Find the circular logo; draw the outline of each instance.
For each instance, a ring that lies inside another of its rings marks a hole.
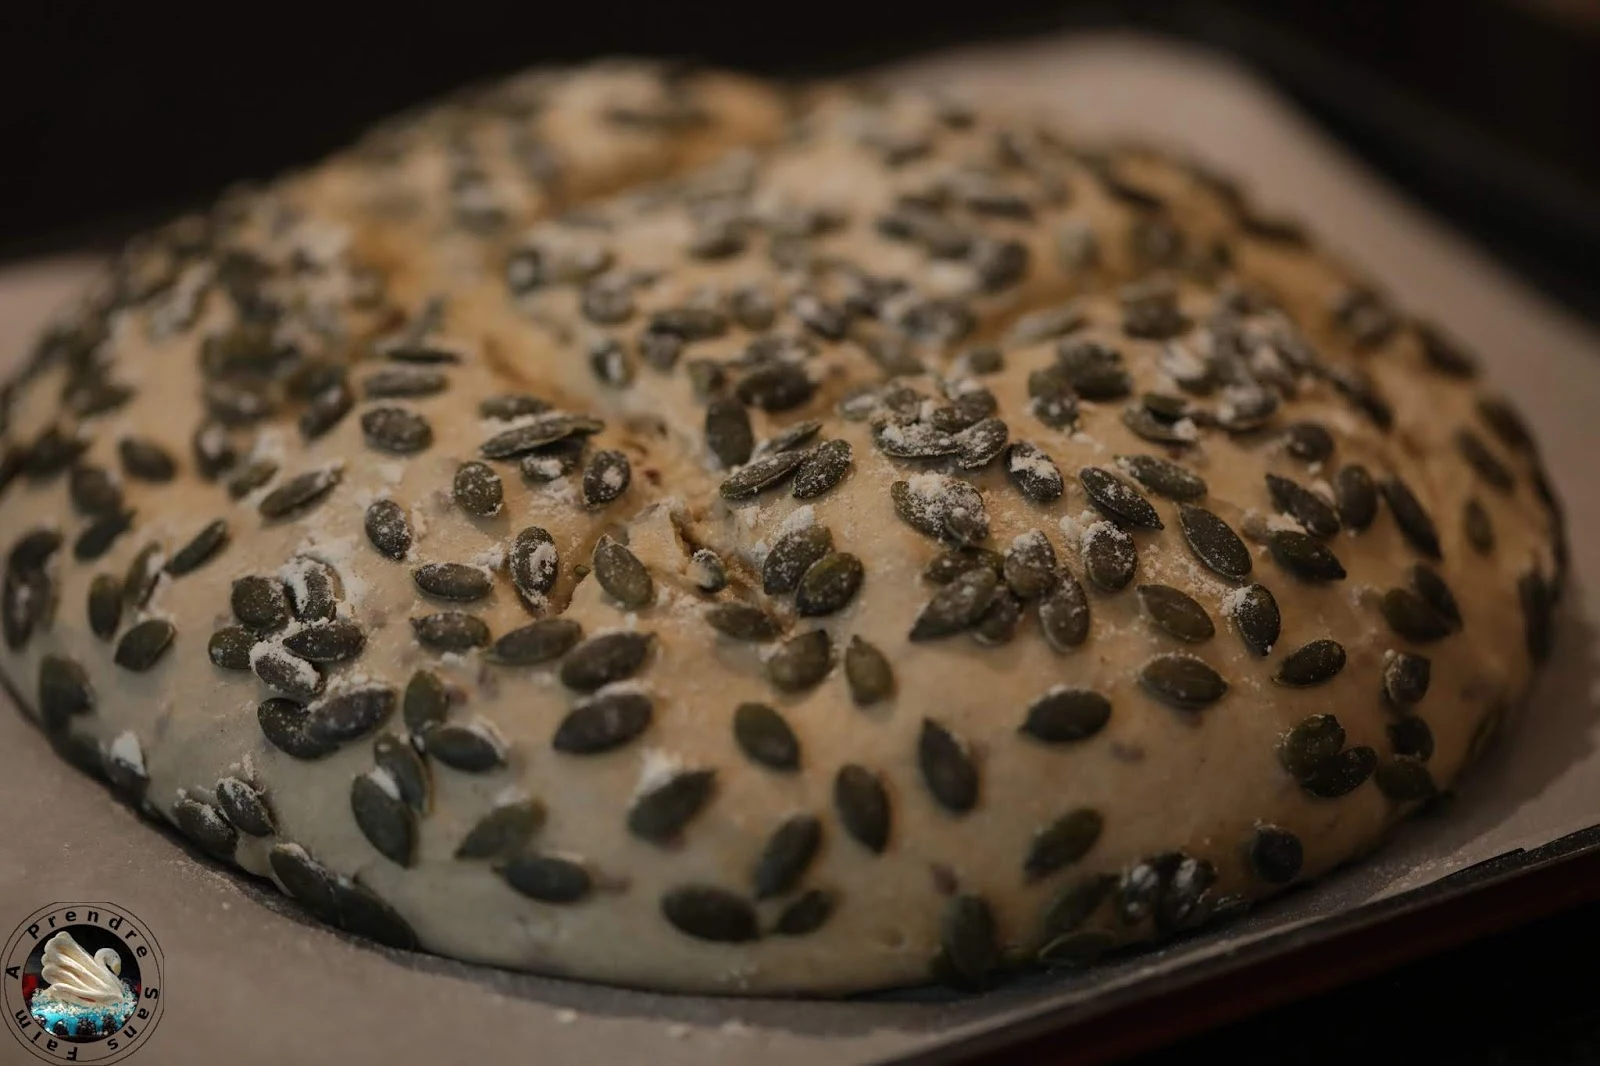
[[[0,998],[7,1026],[16,1039],[43,1061],[106,1064],[121,1061],[145,1044],[163,1014],[163,962],[158,944],[146,925],[127,909],[110,903],[54,903],[25,918],[10,937],[0,958]]]

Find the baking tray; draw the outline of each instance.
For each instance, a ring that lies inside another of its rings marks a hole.
[[[1480,765],[1440,816],[1411,821],[1367,861],[1266,905],[1226,928],[1120,958],[1079,975],[1030,975],[980,997],[917,989],[831,1002],[659,995],[525,975],[381,948],[313,925],[267,886],[203,859],[176,837],[151,827],[53,757],[44,739],[16,713],[0,713],[0,927],[58,900],[111,900],[137,914],[159,938],[165,959],[165,1019],[133,1061],[187,1064],[498,1062],[532,1059],[544,1066],[593,1062],[936,1063],[998,1051],[1017,1062],[1096,1062],[1600,894],[1600,630],[1591,590],[1600,588],[1600,499],[1590,488],[1594,412],[1600,411],[1600,337],[1532,292],[1413,205],[1403,202],[1252,77],[1210,53],[1150,39],[1099,34],[942,54],[884,72],[891,80],[1044,104],[1081,129],[1131,132],[1172,143],[1246,178],[1264,205],[1301,214],[1390,289],[1404,306],[1442,321],[1478,349],[1489,372],[1537,426],[1552,480],[1567,502],[1574,560],[1556,649],[1512,741]],[[0,271],[0,354],[17,359],[36,324],[83,280],[93,261],[68,257]],[[2,1041],[0,1062],[32,1061],[15,1042]]]

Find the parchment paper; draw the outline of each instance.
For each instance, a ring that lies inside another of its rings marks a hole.
[[[756,1001],[655,995],[546,979],[395,952],[345,938],[299,917],[273,890],[207,862],[115,803],[53,756],[42,738],[10,708],[0,708],[0,922],[3,933],[37,907],[64,900],[110,900],[130,908],[153,929],[166,955],[167,1016],[136,1062],[177,1064],[532,1062],[545,1066],[585,1063],[862,1063],[934,1058],[956,1040],[1046,1016],[1064,1025],[1091,1015],[1108,1001],[1254,942],[1432,882],[1497,855],[1537,846],[1600,822],[1600,657],[1594,596],[1600,585],[1600,496],[1592,490],[1600,396],[1600,337],[1529,290],[1416,206],[1403,202],[1252,77],[1214,55],[1145,38],[1093,35],[934,56],[890,72],[898,80],[1047,103],[1084,130],[1113,129],[1171,142],[1246,179],[1265,205],[1299,214],[1392,289],[1404,306],[1437,318],[1471,343],[1536,428],[1555,484],[1568,506],[1574,564],[1556,653],[1513,740],[1474,773],[1448,816],[1410,824],[1370,860],[1320,885],[1294,893],[1222,931],[1068,978],[1039,976],[977,998],[916,991],[843,1002]],[[0,358],[17,359],[40,320],[79,284],[92,262],[79,258],[26,264],[0,271]],[[0,1062],[31,1061],[14,1041],[3,1039]]]

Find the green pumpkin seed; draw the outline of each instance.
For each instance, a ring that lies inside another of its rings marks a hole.
[[[391,398],[420,398],[435,395],[448,387],[448,377],[441,371],[423,366],[401,364],[383,368],[368,375],[362,382],[362,393],[368,399]]]
[[[1497,458],[1479,436],[1466,427],[1461,427],[1457,432],[1455,440],[1459,451],[1481,479],[1500,492],[1509,494],[1514,489],[1515,479],[1508,467]]]
[[[732,601],[713,604],[704,614],[706,621],[718,632],[733,639],[754,642],[764,642],[774,639],[782,630],[781,624],[774,618],[754,605]]]
[[[351,687],[309,705],[306,732],[315,739],[337,744],[361,738],[372,733],[385,722],[392,713],[397,702],[397,694],[392,687],[381,683],[368,683]]]
[[[707,405],[704,427],[707,448],[724,468],[738,467],[749,461],[754,447],[754,434],[746,408],[737,400],[728,396],[717,396]]]
[[[1403,638],[1418,643],[1429,643],[1443,638],[1452,631],[1451,623],[1420,596],[1407,589],[1393,588],[1386,592],[1380,604],[1380,610],[1392,630]]]
[[[971,810],[976,803],[978,795],[978,771],[964,744],[938,722],[925,717],[919,738],[918,757],[924,781],[935,800],[949,812],[961,814]]]
[[[844,669],[853,700],[860,707],[870,706],[892,696],[895,689],[893,670],[887,658],[877,647],[858,636],[852,636],[844,654]]]
[[[1377,490],[1372,478],[1364,466],[1352,464],[1341,468],[1334,479],[1334,489],[1339,517],[1345,527],[1358,532],[1368,529],[1377,514]]]
[[[1431,661],[1425,656],[1405,652],[1389,651],[1385,656],[1382,672],[1382,682],[1385,695],[1395,708],[1408,708],[1421,701],[1427,694],[1431,677]]]
[[[752,879],[756,900],[762,900],[785,894],[798,884],[817,852],[821,837],[821,822],[810,814],[798,814],[790,817],[780,824],[767,840],[753,870]]]
[[[578,702],[559,724],[552,740],[553,749],[564,753],[584,755],[604,753],[627,743],[644,731],[651,722],[653,710],[650,699],[642,693],[619,691],[606,693]]]
[[[484,598],[492,589],[492,578],[483,568],[466,564],[454,563],[430,563],[414,568],[412,575],[415,583],[421,591],[436,598],[459,602],[471,602]]]
[[[1000,963],[1000,952],[994,916],[989,904],[979,895],[961,894],[952,898],[946,906],[941,928],[941,946],[944,960],[959,982],[979,985]]]
[[[921,576],[933,584],[947,584],[962,573],[979,566],[987,566],[999,575],[1003,575],[1004,561],[1002,556],[983,548],[965,548],[944,551],[935,556],[924,569]]]
[[[803,459],[795,469],[791,494],[797,499],[808,500],[818,498],[840,483],[852,465],[853,457],[852,448],[848,442],[836,439],[825,442],[803,455]]]
[[[258,724],[264,736],[276,748],[297,759],[314,760],[330,754],[337,747],[335,743],[311,734],[308,728],[310,717],[308,709],[302,703],[284,698],[276,697],[262,702],[257,709]]]
[[[1210,639],[1215,631],[1213,622],[1203,607],[1190,596],[1170,586],[1149,584],[1139,586],[1136,591],[1145,610],[1156,625],[1170,635],[1186,642],[1202,642]]]
[[[69,496],[74,507],[81,513],[93,517],[122,511],[124,502],[122,491],[104,468],[90,465],[77,465],[72,468],[69,477]]]
[[[130,606],[141,607],[147,603],[164,569],[165,562],[163,549],[159,543],[150,543],[141,549],[131,560],[123,585],[125,603]],[[59,544],[59,533],[56,538]]]
[[[1291,480],[1268,473],[1265,478],[1273,504],[1278,511],[1289,516],[1299,523],[1307,533],[1317,537],[1325,538],[1334,536],[1340,529],[1339,515],[1333,506],[1314,493]]]
[[[208,657],[212,663],[220,668],[238,671],[247,671],[251,669],[251,650],[258,640],[255,634],[241,626],[226,626],[213,634],[208,643]]]
[[[111,575],[99,574],[91,582],[87,596],[87,619],[91,631],[102,640],[110,640],[115,634],[121,622],[123,593],[121,581]]]
[[[1219,674],[1201,659],[1185,653],[1171,653],[1150,659],[1140,670],[1139,679],[1141,685],[1149,695],[1180,710],[1195,711],[1205,708],[1221,699],[1228,691],[1229,685]]]
[[[1257,824],[1246,846],[1247,862],[1252,873],[1263,881],[1276,885],[1287,884],[1299,876],[1303,865],[1303,847],[1300,838],[1288,830],[1273,825]]]
[[[992,463],[1006,448],[1009,438],[1009,430],[1005,422],[996,417],[987,417],[955,434],[954,439],[957,447],[956,456],[957,465],[962,469],[980,469]]]
[[[290,653],[281,645],[262,642],[252,646],[249,657],[250,667],[264,684],[277,691],[301,700],[309,700],[322,692],[326,682],[325,674],[316,666]]]
[[[1089,874],[1065,886],[1052,900],[1045,910],[1043,921],[1043,938],[1046,942],[1077,932],[1106,901],[1117,887],[1118,879],[1114,874]]]
[[[756,912],[749,903],[731,892],[713,886],[692,884],[675,887],[664,894],[661,900],[661,910],[667,921],[681,932],[700,940],[731,943],[755,940],[760,935]]]
[[[851,837],[875,854],[880,854],[885,850],[889,837],[891,817],[889,795],[876,774],[856,764],[845,764],[835,776],[833,792],[834,805],[842,825]]]
[[[249,463],[228,479],[226,487],[230,499],[240,500],[266,485],[276,477],[280,469],[278,463],[269,459],[258,459]]]
[[[765,670],[768,680],[780,691],[786,693],[799,693],[814,687],[824,679],[832,667],[832,650],[831,641],[826,631],[818,629],[798,634],[779,645],[765,660]]]
[[[941,588],[919,613],[908,636],[913,641],[926,641],[949,636],[963,631],[973,626],[991,604],[999,585],[995,572],[989,567],[981,566],[966,571]]]
[[[1486,556],[1493,553],[1496,541],[1492,523],[1488,513],[1480,501],[1475,498],[1469,499],[1463,507],[1462,518],[1463,533],[1470,546],[1480,555]]]
[[[1058,685],[1053,687],[1030,705],[1020,731],[1048,744],[1075,743],[1096,735],[1104,728],[1111,714],[1111,705],[1104,696],[1091,690]]]
[[[582,437],[570,437],[541,447],[521,456],[519,460],[519,470],[525,480],[533,484],[548,484],[573,473],[582,462],[587,451],[587,439]]]
[[[807,453],[792,451],[774,453],[754,459],[740,468],[720,484],[719,491],[723,498],[733,502],[753,498],[765,489],[776,486],[792,475],[806,458]]]
[[[1099,840],[1104,826],[1103,815],[1091,808],[1079,808],[1061,816],[1036,835],[1024,863],[1024,875],[1031,881],[1040,880],[1083,858]]]
[[[1432,519],[1405,482],[1397,477],[1388,477],[1380,483],[1379,488],[1404,536],[1414,549],[1426,557],[1436,561],[1442,558],[1436,528]]]
[[[1002,586],[991,601],[989,606],[973,625],[971,631],[973,639],[984,646],[1000,646],[1014,639],[1021,622],[1024,606],[1023,601],[1007,588]]]
[[[426,670],[417,670],[410,679],[405,690],[402,702],[403,719],[409,732],[418,737],[424,735],[431,726],[444,721],[449,707],[449,696],[438,676]]]
[[[241,831],[257,837],[272,836],[276,831],[276,826],[264,791],[237,777],[230,776],[217,781],[215,791],[220,812],[232,826]]]
[[[223,817],[221,812],[213,805],[182,796],[172,805],[171,812],[176,826],[184,835],[209,854],[224,860],[232,860],[239,834]]]
[[[1332,435],[1322,424],[1310,420],[1290,424],[1284,429],[1283,438],[1286,451],[1293,457],[1308,463],[1320,463],[1329,458],[1334,450],[1334,441]]]
[[[529,898],[542,902],[560,904],[577,902],[589,894],[592,888],[592,879],[584,865],[552,855],[516,855],[497,865],[496,871],[512,889]]]
[[[627,815],[628,830],[641,839],[664,846],[677,838],[686,826],[709,803],[715,788],[715,770],[693,770],[679,773],[639,795],[634,801]]]
[[[572,649],[563,660],[559,675],[563,685],[580,692],[591,692],[604,686],[633,676],[642,668],[653,644],[653,634],[631,631],[616,631],[592,637]]]
[[[276,844],[269,852],[269,864],[274,876],[290,897],[298,902],[321,921],[330,924],[340,924],[334,888],[335,877],[328,869],[312,859],[300,844]]]
[[[166,570],[174,576],[182,576],[199,568],[216,556],[228,543],[228,525],[225,519],[217,519],[208,524],[187,543],[171,556],[167,563]]]
[[[459,860],[492,859],[514,855],[524,851],[546,822],[546,808],[537,799],[524,799],[498,805],[477,821],[457,846],[453,856]]]
[[[798,739],[784,718],[769,705],[758,703],[743,703],[736,709],[733,719],[734,736],[741,750],[753,761],[774,770],[793,771],[799,768],[800,752]]]
[[[387,773],[397,786],[401,797],[408,806],[419,814],[426,814],[431,805],[432,785],[427,766],[410,742],[392,734],[381,734],[374,742],[373,756],[377,768]]]
[[[1277,642],[1281,627],[1281,616],[1275,598],[1265,586],[1253,584],[1236,591],[1227,598],[1224,609],[1232,619],[1242,640],[1256,654],[1264,657],[1270,653]]]
[[[122,668],[136,672],[145,672],[154,667],[165,654],[176,636],[176,628],[171,622],[160,618],[152,618],[138,623],[128,630],[119,641],[114,653],[114,662]]]
[[[270,632],[287,624],[290,615],[287,597],[281,583],[274,579],[253,575],[234,580],[232,585],[230,603],[234,616],[245,626],[257,632]]]
[[[899,517],[917,531],[951,546],[960,547],[979,544],[989,535],[989,522],[981,494],[969,483],[944,475],[931,474],[918,476],[915,486],[905,480],[891,483],[891,499]]]
[[[1155,923],[1158,932],[1165,934],[1196,925],[1203,920],[1207,912],[1206,894],[1217,879],[1215,867],[1208,861],[1183,855],[1169,875],[1163,876],[1154,909]]]
[[[463,724],[445,722],[429,728],[424,736],[424,745],[428,755],[450,768],[469,773],[487,773],[507,766],[508,758],[505,743],[487,722],[474,721]]]
[[[709,594],[715,594],[727,586],[726,567],[716,552],[708,548],[699,548],[692,553],[689,573],[697,588]]]
[[[1058,466],[1048,454],[1031,442],[1015,441],[1006,448],[1004,467],[1011,481],[1025,498],[1038,503],[1048,503],[1060,498],[1064,491],[1064,480]]]
[[[496,434],[480,446],[480,454],[483,459],[499,460],[516,458],[543,447],[574,437],[586,437],[599,432],[604,428],[604,422],[585,416],[551,411],[528,417],[527,421]]]
[[[1059,653],[1081,645],[1087,638],[1090,622],[1090,611],[1088,599],[1081,584],[1063,567],[1054,588],[1039,601],[1039,617],[1043,633],[1048,644]]]
[[[809,889],[784,908],[774,925],[773,932],[785,936],[801,936],[814,932],[826,923],[837,903],[837,895],[831,891],[820,889]]]
[[[635,610],[647,607],[654,601],[655,593],[653,580],[648,570],[627,547],[609,537],[602,537],[596,545],[593,555],[594,574],[603,589],[624,607]]]
[[[307,471],[285,481],[261,499],[257,507],[259,514],[266,520],[283,519],[306,512],[326,497],[341,480],[342,470],[338,465]]]
[[[1502,398],[1491,396],[1481,396],[1477,404],[1480,415],[1501,441],[1514,450],[1528,451],[1534,448],[1533,438],[1519,414]]]
[[[581,625],[567,618],[558,617],[539,620],[505,633],[495,641],[486,654],[489,660],[501,665],[516,666],[540,665],[560,658],[576,646],[582,637]]]
[[[365,886],[344,878],[338,878],[332,883],[339,926],[345,930],[400,950],[414,951],[417,947],[416,933],[393,908]]]
[[[1436,745],[1431,729],[1423,719],[1415,715],[1406,715],[1388,723],[1386,729],[1393,750],[1396,755],[1413,757],[1424,762],[1431,758]]]
[[[417,830],[416,813],[401,799],[397,784],[384,771],[375,769],[359,775],[353,781],[350,796],[351,809],[358,827],[369,842],[379,853],[402,867],[414,865]]]
[[[1424,564],[1415,564],[1409,572],[1413,589],[1433,610],[1448,622],[1452,630],[1458,630],[1464,626],[1458,603],[1452,592],[1441,576],[1432,568]]]
[[[804,366],[786,361],[773,361],[757,367],[744,375],[735,386],[735,395],[745,404],[773,413],[791,410],[806,403],[816,391],[816,385],[811,380]]]
[[[555,584],[559,569],[558,555],[551,535],[541,527],[531,526],[519,532],[508,555],[508,569],[514,586],[525,603],[531,607],[540,608],[544,605],[546,596]]]
[[[486,518],[499,514],[503,507],[504,493],[503,483],[499,475],[485,463],[474,460],[460,464],[454,475],[452,485],[453,498],[463,511],[475,517]]]
[[[1347,575],[1338,558],[1326,547],[1308,535],[1290,530],[1275,530],[1268,534],[1268,547],[1278,564],[1300,579],[1311,582],[1325,582],[1341,580]]]
[[[1315,772],[1320,765],[1338,754],[1344,746],[1346,733],[1334,715],[1318,714],[1307,717],[1290,730],[1284,737],[1279,748],[1280,759],[1286,770],[1296,779],[1303,780]]]
[[[398,561],[404,559],[410,550],[414,537],[410,523],[403,508],[392,500],[382,499],[374,502],[367,508],[364,518],[364,529],[373,547],[384,557]]]
[[[1344,667],[1346,660],[1345,650],[1337,641],[1324,638],[1309,642],[1293,652],[1283,660],[1274,676],[1274,680],[1281,684],[1294,687],[1306,687],[1322,684],[1336,676]]]
[[[1555,592],[1539,571],[1535,568],[1519,576],[1517,588],[1524,625],[1525,646],[1535,663],[1546,661],[1553,649]]]
[[[321,561],[307,557],[301,557],[291,561],[295,572],[287,582],[291,610],[296,618],[305,622],[325,621],[333,618],[336,610],[335,584],[337,576],[331,567]]]
[[[132,510],[125,510],[100,517],[84,529],[74,542],[73,555],[78,562],[89,562],[99,559],[109,551],[117,539],[132,528],[135,515]]]
[[[1079,478],[1092,504],[1109,519],[1121,525],[1140,529],[1157,530],[1165,528],[1158,513],[1137,491],[1108,471],[1095,467],[1085,467],[1079,471]]]
[[[71,715],[87,713],[93,709],[94,700],[86,671],[77,661],[61,655],[49,654],[41,658],[38,673],[37,707],[47,733],[61,733],[67,729]]]
[[[1311,795],[1321,798],[1337,798],[1355,790],[1373,774],[1378,760],[1374,749],[1364,746],[1346,749],[1323,761],[1309,774],[1300,780],[1301,787]]]
[[[781,535],[767,553],[762,566],[763,591],[769,595],[775,595],[793,592],[808,568],[832,550],[833,543],[831,533],[825,526],[809,525]]]
[[[365,634],[357,623],[343,617],[309,625],[283,638],[284,647],[300,658],[317,663],[331,663],[344,661],[359,656],[365,645]]]
[[[1091,526],[1082,538],[1081,547],[1086,575],[1095,586],[1106,592],[1117,592],[1126,587],[1134,578],[1137,568],[1137,551],[1135,543],[1128,533],[1111,522],[1104,520]]]
[[[1059,570],[1055,550],[1049,539],[1042,531],[1035,529],[1019,535],[1005,553],[1002,572],[1008,586],[1017,596],[1025,600],[1043,596],[1053,589],[1059,579]]]
[[[124,471],[129,478],[152,483],[163,483],[171,481],[177,474],[177,461],[167,449],[152,440],[128,437],[118,441],[118,454]]]
[[[795,607],[801,617],[816,617],[835,613],[849,604],[859,589],[864,576],[864,568],[860,560],[851,553],[832,552],[817,561],[806,570],[795,591]]]
[[[807,419],[794,424],[784,429],[758,446],[754,453],[758,455],[764,455],[776,452],[796,450],[808,443],[819,433],[822,427],[821,419]]]
[[[1058,345],[1056,354],[1058,366],[1075,392],[1084,399],[1096,402],[1109,402],[1127,397],[1132,392],[1132,380],[1124,366],[1120,352],[1102,343],[1091,340],[1065,340]]]
[[[1439,791],[1423,761],[1415,757],[1406,755],[1399,755],[1394,758],[1378,762],[1373,773],[1374,782],[1385,797],[1396,803],[1416,802],[1432,798]]]
[[[585,506],[592,508],[601,507],[613,502],[625,493],[631,482],[631,464],[624,452],[609,449],[595,452],[585,469],[582,481],[582,493]]]
[[[1149,491],[1181,503],[1191,503],[1207,494],[1208,486],[1204,479],[1178,464],[1149,454],[1117,456],[1116,463]]]

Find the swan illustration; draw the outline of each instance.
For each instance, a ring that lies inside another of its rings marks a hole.
[[[46,984],[35,993],[31,1006],[33,1015],[49,1030],[63,1024],[69,1033],[77,1035],[79,1025],[88,1022],[94,1032],[107,1032],[120,1026],[132,1011],[134,1000],[133,992],[119,979],[123,960],[114,948],[102,948],[91,955],[65,930],[51,936],[44,946],[40,976]]]

